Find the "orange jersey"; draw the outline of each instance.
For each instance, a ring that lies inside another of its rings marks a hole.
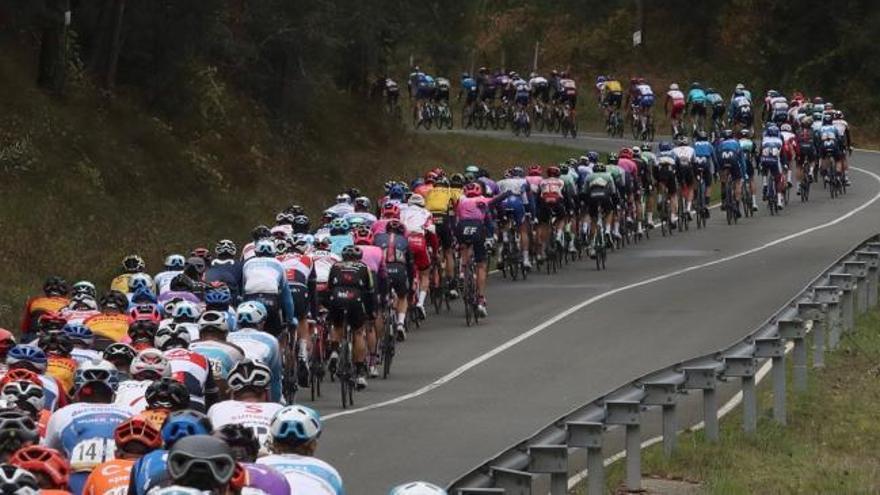
[[[49,489],[43,489],[39,490],[39,495],[71,495],[71,492],[65,490]]]
[[[165,409],[147,409],[138,414],[138,417],[145,420],[154,426],[157,430],[161,430],[164,422],[166,418],[169,414],[169,411]]]
[[[96,336],[104,337],[115,342],[122,342],[127,336],[128,328],[131,322],[130,316],[123,314],[99,314],[90,317],[83,321],[83,324],[89,327]]]
[[[32,298],[27,302],[22,320],[21,327],[22,333],[28,333],[36,330],[37,319],[43,314],[58,311],[65,307],[69,303],[69,299],[65,297],[58,297],[38,296]]]
[[[82,495],[126,495],[128,491],[130,475],[134,461],[125,459],[114,459],[106,462],[99,465],[91,472],[86,481],[82,491]]]
[[[74,385],[74,377],[77,366],[77,362],[73,358],[50,355],[47,362],[46,374],[55,378],[59,381],[64,388],[65,393],[72,390]]]

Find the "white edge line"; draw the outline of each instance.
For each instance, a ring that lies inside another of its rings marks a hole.
[[[588,306],[619,293],[676,277],[687,273],[720,264],[750,255],[817,231],[836,225],[862,211],[880,199],[880,190],[872,198],[845,214],[835,219],[776,239],[755,247],[727,256],[703,263],[687,267],[612,289],[592,297],[565,310],[553,317],[481,355],[476,357],[434,381],[415,390],[397,397],[358,408],[341,411],[323,416],[324,421],[386,407],[423,395],[452,381],[468,371],[552,326],[562,320]],[[849,167],[864,173],[880,183],[880,175],[858,167]]]

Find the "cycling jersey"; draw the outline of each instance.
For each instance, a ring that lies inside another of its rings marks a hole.
[[[112,280],[110,289],[118,291],[124,294],[130,293],[129,288],[129,283],[132,277],[137,276],[146,278],[148,282],[147,286],[154,292],[156,291],[156,286],[153,279],[149,274],[143,273],[125,273],[116,277]]]
[[[217,282],[223,282],[228,286],[234,301],[240,296],[242,283],[242,264],[232,259],[214,259],[205,273],[204,279],[206,283]]]
[[[184,272],[181,270],[166,270],[155,275],[154,280],[158,295],[165,291],[169,290],[172,279],[178,275]]]
[[[314,266],[316,281],[317,284],[326,284],[329,276],[330,268],[337,262],[341,261],[341,257],[329,251],[319,250],[315,250],[311,255]]]
[[[618,93],[622,94],[623,90],[622,84],[617,80],[608,80],[610,81],[605,81],[603,89],[606,94],[611,94]]]
[[[560,178],[552,177],[544,178],[539,184],[538,189],[538,197],[541,204],[550,205],[562,204],[564,201],[565,182]]]
[[[481,222],[485,221],[489,209],[490,199],[485,197],[461,197],[456,207],[456,217],[459,221],[472,220]]]
[[[368,267],[373,274],[378,277],[380,274],[384,274],[385,269],[384,250],[380,247],[373,245],[361,245],[360,247],[362,251],[362,260]]]
[[[90,328],[95,335],[96,343],[102,339],[106,341],[102,347],[113,342],[123,342],[127,337],[128,328],[132,321],[128,315],[124,314],[96,314],[84,320],[83,324]]]
[[[164,449],[157,449],[146,454],[133,463],[130,473],[130,478],[128,495],[146,495],[148,491],[170,484],[170,477],[167,472],[167,463],[168,451]]]
[[[367,265],[360,261],[344,261],[331,267],[328,283],[329,297],[329,311],[328,319],[337,327],[347,323],[353,329],[358,329],[362,327],[367,317],[375,312],[374,301],[375,288],[371,272]],[[386,269],[391,270],[390,265]]]
[[[330,247],[331,252],[341,256],[342,251],[345,247],[353,245],[353,240],[351,235],[346,233],[347,234],[331,235],[329,238],[331,246]]]
[[[227,335],[227,341],[240,347],[244,352],[246,358],[254,360],[260,360],[272,370],[272,379],[270,385],[270,400],[280,402],[282,397],[281,390],[281,380],[283,372],[281,362],[279,344],[277,339],[269,333],[251,328],[244,328]]]
[[[112,459],[97,466],[90,474],[87,479],[83,488],[82,495],[127,495],[130,481],[130,476],[134,461],[126,459]]]
[[[65,297],[36,296],[28,300],[25,306],[24,314],[21,324],[21,330],[23,335],[29,334],[36,331],[39,316],[48,313],[58,312],[68,305],[69,299]]]
[[[704,105],[706,101],[706,94],[703,89],[698,88],[694,88],[689,91],[687,99],[687,104],[700,105]]]
[[[760,162],[763,170],[769,170],[775,176],[781,173],[781,156],[784,143],[779,137],[763,137],[761,144],[761,151]]]
[[[741,145],[739,141],[735,139],[725,139],[718,143],[716,149],[716,155],[719,168],[729,167],[735,181],[736,180],[746,176],[748,172],[746,166],[745,159]]]
[[[462,194],[461,189],[449,187],[438,186],[433,188],[425,198],[425,208],[432,213],[439,214],[444,214],[453,209],[458,201]]]
[[[115,398],[114,403],[120,406],[129,408],[135,415],[140,413],[148,406],[144,397],[147,388],[154,382],[151,380],[132,380],[121,381],[118,385]]]
[[[63,308],[59,313],[61,317],[71,324],[76,323],[81,323],[94,316],[103,314],[97,310],[75,310],[67,308]]]
[[[213,405],[208,411],[208,415],[215,430],[219,430],[222,426],[229,424],[240,424],[252,429],[257,437],[261,446],[260,453],[264,455],[268,453],[271,439],[269,427],[274,414],[283,407],[281,404],[272,402],[246,402],[234,400],[226,400]]]
[[[198,340],[190,345],[189,349],[205,357],[208,361],[215,379],[225,380],[232,368],[239,362],[244,359],[244,352],[236,346],[227,342],[212,340]]]
[[[184,385],[190,394],[191,403],[204,409],[206,397],[220,393],[213,379],[212,371],[206,358],[200,354],[187,349],[179,348],[167,350],[163,353],[170,363],[172,372],[172,377]]]
[[[294,492],[298,495],[344,495],[345,493],[342,480],[335,468],[320,459],[292,454],[284,454],[282,455],[272,455],[259,458],[256,463],[270,466],[283,474],[287,479]]]
[[[294,491],[285,476],[270,466],[261,464],[244,463],[240,463],[241,469],[239,476],[233,479],[233,483],[236,487],[240,486],[239,493],[243,495],[257,494],[266,495],[295,495],[301,492],[299,490]]]
[[[284,268],[277,259],[269,257],[255,257],[246,261],[242,267],[243,283],[243,296],[248,300],[247,296],[266,297],[278,304],[287,323],[293,324],[295,319],[292,296],[288,284]],[[278,315],[276,308],[273,315],[272,308],[266,308],[270,311],[267,328],[279,326],[281,322],[277,321]]]
[[[55,378],[61,383],[65,390],[72,390],[74,383],[74,375],[78,365],[76,360],[71,357],[67,357],[49,354],[46,371],[47,374]]]
[[[654,102],[654,96],[652,88],[646,84],[636,84],[637,102],[638,106],[644,108],[648,108],[652,106]]]
[[[712,106],[723,106],[724,102],[723,96],[716,92],[706,93],[706,101]]]
[[[416,206],[409,205],[405,208],[402,208],[400,214],[400,220],[406,228],[408,234],[421,234],[432,233],[435,231],[433,223],[433,216],[427,209]]]
[[[103,359],[102,354],[98,351],[91,349],[73,348],[71,351],[70,357],[75,361],[78,367],[84,363]]]

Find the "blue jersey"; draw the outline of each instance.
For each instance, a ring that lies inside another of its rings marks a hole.
[[[354,244],[351,235],[347,234],[340,235],[332,235],[328,238],[331,244],[330,251],[335,254],[341,256],[342,250],[346,247]]]
[[[735,139],[727,139],[718,143],[716,147],[716,157],[720,167],[728,164],[739,167],[744,176],[746,170],[745,157],[741,145],[739,141]]]
[[[227,342],[222,341],[204,340],[200,340],[192,343],[188,349],[205,357],[208,361],[215,378],[225,380],[233,367],[244,358],[243,353],[234,346]]]
[[[461,80],[461,84],[463,91],[470,93],[475,93],[477,90],[477,83],[475,79],[469,77]]]
[[[718,92],[706,93],[706,101],[713,106],[723,105],[724,101],[721,95]]]
[[[694,153],[694,164],[702,168],[707,168],[712,173],[714,173],[716,169],[715,158],[715,149],[709,141],[695,141],[693,145]]]
[[[687,98],[687,103],[698,104],[705,104],[706,100],[706,94],[703,89],[698,88],[694,88],[689,91]]]
[[[272,371],[272,380],[270,384],[270,400],[277,402],[281,400],[281,384],[282,370],[278,340],[269,333],[254,329],[242,329],[231,333],[227,337],[227,341],[236,345],[244,351],[246,358],[263,361]]]

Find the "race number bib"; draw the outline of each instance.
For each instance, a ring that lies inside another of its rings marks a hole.
[[[115,457],[115,445],[112,439],[98,438],[83,440],[75,446],[72,451],[70,457],[70,464],[73,471],[76,472],[88,471],[100,464]]]

